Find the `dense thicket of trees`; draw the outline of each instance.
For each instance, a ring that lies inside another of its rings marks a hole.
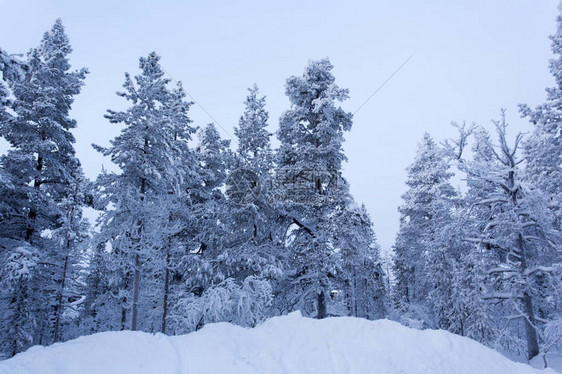
[[[337,86],[329,60],[311,61],[301,75],[288,77],[285,90],[291,106],[281,115],[278,132],[279,148],[272,148],[266,100],[255,85],[249,89],[231,147],[212,123],[198,128],[189,118],[190,103],[180,84],[171,85],[155,52],[140,58],[137,75],[126,74],[121,95],[129,105],[124,111],[107,110],[106,119],[123,127],[109,147],[93,146],[118,166],[118,173],[102,172],[93,183],[85,178],[75,154],[71,130],[78,125],[70,116],[71,106],[86,77],[86,69],[72,71],[68,58],[71,48],[60,19],[44,36],[40,45],[20,60],[0,49],[0,134],[11,146],[0,158],[0,358],[10,357],[35,344],[49,344],[92,332],[127,329],[178,334],[194,331],[209,323],[223,321],[251,327],[269,317],[300,309],[304,315],[318,318],[346,315],[372,319],[389,317],[419,328],[440,328],[478,340],[490,346],[524,353],[530,358],[555,348],[562,336],[562,234],[562,106],[562,18],[558,19],[558,31],[552,38],[555,58],[549,66],[558,86],[547,90],[547,102],[533,110],[522,104],[520,112],[532,122],[533,132],[526,137],[517,133],[510,143],[504,110],[493,124],[494,136],[482,127],[457,126],[460,135],[441,144],[425,133],[408,173],[391,267],[385,274],[371,220],[365,207],[356,203],[342,174],[344,133],[352,129],[352,115],[338,105],[348,97],[348,91]],[[82,216],[82,210],[87,204],[100,212],[94,229]],[[455,190],[451,180],[456,173],[467,183]]]
[[[309,316],[352,315],[373,318],[385,316],[386,296],[378,247],[367,210],[355,204],[341,175],[343,132],[351,128],[351,115],[335,105],[347,96],[347,90],[337,88],[328,59],[310,63],[302,76],[288,78],[287,91],[292,107],[284,114],[279,135],[282,146],[277,150],[272,149],[265,98],[260,96],[257,85],[250,89],[240,121],[235,129],[237,147],[234,152],[212,124],[197,128],[189,118],[189,105],[180,83],[174,87],[160,66],[160,57],[154,53],[139,59],[139,73],[133,76],[126,74],[121,95],[129,104],[127,110],[107,112],[106,119],[123,127],[109,147],[93,146],[119,167],[118,173],[103,172],[93,183],[84,178],[73,148],[75,121],[69,117],[73,97],[78,94],[87,70],[71,71],[68,56],[72,49],[59,19],[37,47],[22,61],[0,50],[1,135],[11,146],[1,161],[0,231],[2,288],[0,292],[0,355],[7,358],[35,344],[46,344],[97,331],[128,329],[175,334],[193,331],[210,322],[227,321],[250,327],[266,318],[300,308]],[[90,205],[100,212],[94,231],[82,217],[83,206]]]
[[[547,352],[558,344],[562,337],[561,311],[562,243],[560,218],[562,174],[562,114],[560,104],[562,89],[562,18],[558,17],[558,31],[551,37],[555,57],[549,65],[557,86],[547,89],[547,101],[533,110],[523,104],[520,108],[523,116],[529,118],[535,130],[529,135],[515,134],[510,143],[504,109],[499,120],[492,121],[495,136],[480,126],[458,126],[459,137],[437,145],[427,133],[422,140],[415,160],[408,170],[407,191],[403,196],[400,226],[394,248],[391,316],[405,323],[418,327],[440,328],[475,339],[492,347],[524,354],[529,358]],[[453,169],[466,182],[465,187],[456,192],[449,183]]]

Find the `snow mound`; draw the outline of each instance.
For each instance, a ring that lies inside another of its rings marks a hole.
[[[465,373],[492,374],[556,373],[550,369],[542,371],[524,364],[512,362],[499,353],[469,339],[438,330],[414,330],[388,320],[369,321],[357,318],[345,317],[316,320],[302,317],[298,312],[286,316],[271,318],[256,328],[247,329],[224,323],[207,325],[200,331],[177,337],[128,331],[100,333],[47,347],[35,346],[9,360],[0,362],[0,374],[38,374],[151,373],[165,374],[195,373],[199,374],[244,373],[299,373],[343,374],[376,373],[460,374]]]

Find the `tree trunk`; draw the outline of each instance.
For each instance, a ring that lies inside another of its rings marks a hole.
[[[131,331],[137,331],[138,307],[138,303],[140,288],[140,253],[139,255],[140,248],[136,247],[135,262],[133,286],[133,297],[132,314]],[[141,195],[141,201],[144,201],[144,195],[146,191],[146,181],[143,177],[141,180],[141,187],[140,191]],[[143,224],[141,219],[138,228],[138,237],[139,243],[141,239],[142,231]],[[145,148],[148,144],[148,140],[145,140]]]
[[[60,286],[57,297],[57,304],[55,314],[55,322],[53,340],[56,344],[60,339],[59,333],[60,327],[60,323],[63,307],[63,296],[66,280],[67,269],[68,269],[69,256],[67,255],[64,262],[62,278]],[[67,240],[67,250],[69,250],[70,244]]]
[[[29,221],[27,225],[26,233],[25,237],[25,241],[31,244],[35,228],[34,227],[34,222],[37,216],[36,210],[32,207],[30,210],[28,215]],[[34,179],[34,188],[38,190],[40,187],[41,183],[39,174],[41,173],[43,166],[43,158],[39,155],[37,159],[37,165],[36,170],[38,171],[38,175]]]
[[[125,330],[126,318],[126,307],[125,305],[127,301],[127,297],[123,297],[122,303],[123,302],[121,314],[121,325],[120,329],[121,331]]]
[[[15,316],[16,316],[15,325],[13,331],[16,332],[12,335],[13,343],[13,349],[11,353],[11,357],[15,356],[19,351],[18,347],[20,342],[19,337],[21,333],[20,329],[24,329],[19,324],[19,319],[21,312],[21,304],[19,299],[18,301],[18,295],[14,294],[11,300],[11,304],[16,305],[16,309]],[[20,279],[19,285],[21,288],[22,284]]]
[[[317,302],[317,306],[318,312],[317,319],[321,319],[326,318],[327,314],[327,309],[326,304],[325,295],[324,291],[322,291],[318,293]]]
[[[535,324],[536,323],[534,315],[532,300],[529,294],[525,293],[523,297],[523,308],[526,315],[525,322],[525,326],[527,342],[528,359],[530,360],[539,354],[539,349],[537,336]]]
[[[351,288],[350,292],[351,300],[351,316],[356,317],[358,313],[357,308],[356,287],[356,271],[357,270],[353,269],[353,274],[352,279],[350,283]]]
[[[137,331],[138,307],[138,303],[140,287],[140,260],[138,252],[135,256],[134,284],[133,285],[133,303],[132,308],[131,331]]]
[[[168,305],[169,283],[169,273],[170,251],[170,244],[169,244],[166,256],[165,274],[164,283],[163,309],[162,321],[161,328],[161,332],[166,335],[166,322]]]
[[[526,333],[528,357],[529,360],[539,354],[539,348],[536,327],[536,323],[531,295],[526,290],[523,294],[522,304],[523,302],[523,310],[525,314],[524,320]],[[520,233],[517,240],[517,246],[519,250],[519,255],[521,259],[521,272],[524,273],[527,267],[526,260],[525,245],[523,236]]]
[[[121,322],[121,331],[125,330],[127,313],[127,296],[123,296],[122,301]],[[129,281],[130,277],[130,273],[128,271],[125,275],[125,281],[123,289],[127,291],[128,291]]]

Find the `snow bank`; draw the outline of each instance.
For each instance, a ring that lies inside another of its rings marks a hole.
[[[244,373],[307,373],[336,374],[379,373],[457,374],[466,373],[491,374],[556,373],[550,369],[543,371],[510,361],[499,353],[471,340],[442,331],[429,330],[421,331],[408,328],[388,320],[371,321],[355,318],[331,318],[320,320],[304,318],[297,312],[287,316],[272,318],[254,329],[246,329],[225,323],[212,324],[195,333],[176,337],[138,332],[111,332],[101,333],[46,347],[36,347],[0,363],[0,374],[43,373],[71,374],[150,373],[164,374],[195,373],[231,374]]]

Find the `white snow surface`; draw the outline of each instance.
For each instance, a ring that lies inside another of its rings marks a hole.
[[[255,328],[247,329],[225,323],[207,325],[200,331],[181,336],[169,337],[164,335],[125,331],[100,333],[47,347],[35,346],[11,359],[0,362],[0,374],[45,373],[69,374],[154,373],[160,374],[207,373],[219,374],[258,373],[298,373],[347,374],[380,373],[459,374],[466,373],[491,374],[556,373],[552,369],[538,370],[524,364],[511,361],[499,353],[472,340],[438,330],[415,330],[388,320],[371,321],[348,317],[330,318],[319,320],[305,318],[297,312],[285,316],[272,318]]]

